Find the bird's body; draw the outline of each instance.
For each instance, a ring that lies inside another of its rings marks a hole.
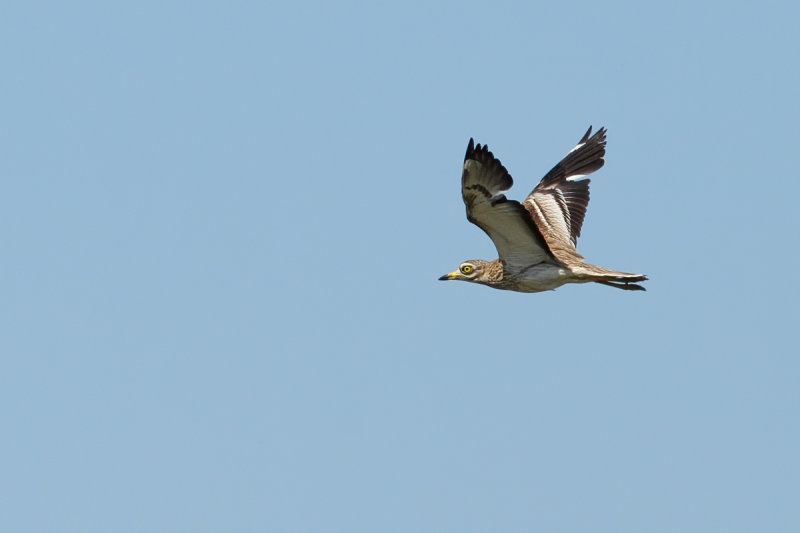
[[[589,179],[579,179],[603,167],[605,150],[605,129],[601,128],[593,137],[590,128],[579,143],[540,182],[522,204],[506,198],[504,194],[513,184],[513,180],[501,163],[487,148],[470,140],[465,159],[462,176],[462,194],[467,210],[467,218],[486,232],[495,244],[500,258],[494,261],[472,260],[462,263],[458,270],[441,277],[442,280],[453,279],[474,282],[495,288],[520,292],[537,292],[554,289],[568,283],[595,282],[627,290],[645,290],[637,282],[646,280],[647,276],[616,271],[586,263],[575,248],[589,201]]]

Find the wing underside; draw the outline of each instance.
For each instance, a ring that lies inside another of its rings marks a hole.
[[[513,180],[501,163],[493,155],[486,146],[475,145],[471,138],[465,158],[462,176],[462,194],[467,212],[467,218],[486,232],[497,248],[500,259],[508,265],[523,267],[540,263],[552,258],[546,243],[527,210],[518,202],[507,199],[504,194],[513,184]]]

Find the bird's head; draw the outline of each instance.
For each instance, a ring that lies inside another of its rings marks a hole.
[[[486,281],[487,269],[486,268],[487,262],[482,260],[469,260],[461,263],[458,270],[454,271],[439,278],[439,280],[458,280],[481,283],[485,283]]]

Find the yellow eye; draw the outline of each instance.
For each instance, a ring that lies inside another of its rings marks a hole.
[[[461,268],[461,272],[466,275],[468,275],[472,273],[473,269],[473,267],[469,265],[463,265]]]

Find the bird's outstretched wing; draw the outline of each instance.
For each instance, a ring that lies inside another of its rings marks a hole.
[[[577,181],[604,166],[606,131],[604,127],[591,136],[591,125],[587,132],[575,147],[554,167],[544,177],[523,203],[542,235],[549,249],[556,258],[569,265],[583,262],[583,257],[576,251],[576,245],[589,201],[589,179]]]
[[[552,257],[546,243],[528,211],[518,202],[507,199],[503,193],[509,190],[513,184],[513,180],[501,163],[489,150],[487,146],[475,145],[473,139],[470,139],[465,158],[462,176],[462,194],[466,209],[468,220],[484,230],[496,246],[500,259],[507,264],[521,268],[546,261]]]

